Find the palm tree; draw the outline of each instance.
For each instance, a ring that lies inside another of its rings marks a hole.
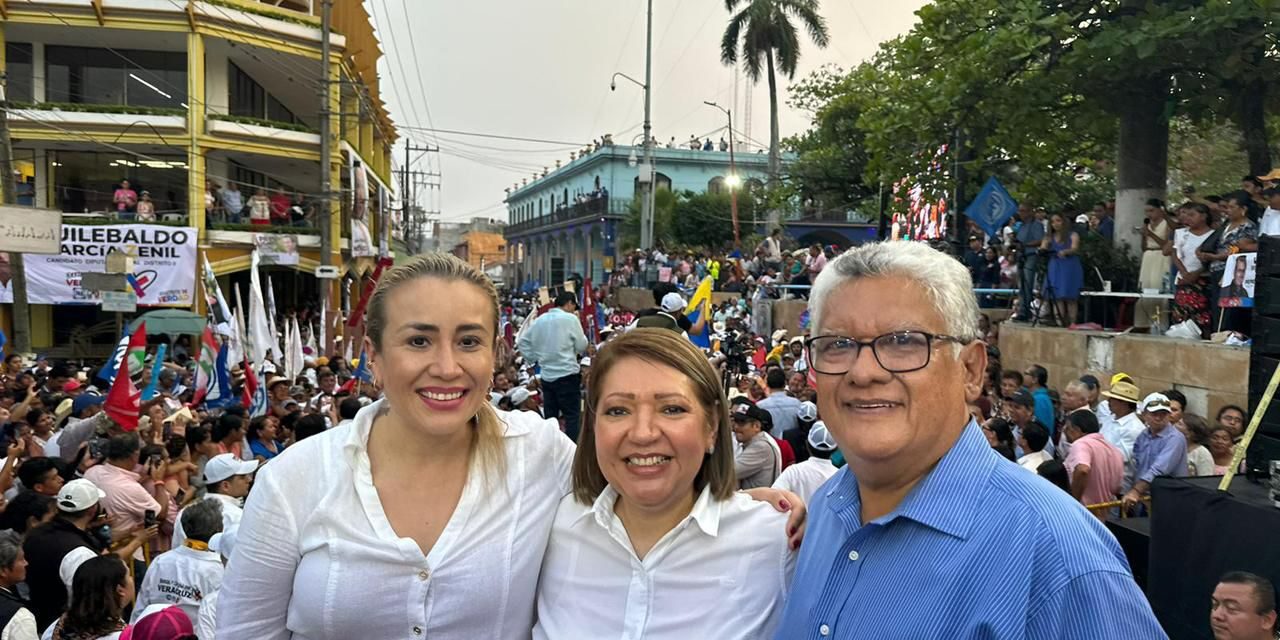
[[[754,83],[759,81],[762,71],[767,71],[771,116],[769,162],[770,186],[776,186],[780,171],[778,106],[776,70],[780,70],[790,79],[794,78],[800,54],[800,43],[797,26],[793,19],[797,19],[818,47],[825,47],[830,40],[825,20],[819,13],[819,0],[725,0],[726,9],[733,14],[721,41],[721,60],[726,65],[735,65],[741,57],[748,78]],[[745,3],[744,7],[735,13],[739,5]]]

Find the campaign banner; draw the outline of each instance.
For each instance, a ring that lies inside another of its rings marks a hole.
[[[117,225],[80,225],[62,224],[60,253],[56,255],[24,255],[29,301],[35,304],[99,304],[99,293],[83,286],[83,274],[106,272],[106,255],[124,252],[134,258],[133,280],[139,306],[164,306],[189,307],[195,299],[197,255],[197,234],[195,228],[139,224]],[[6,286],[0,289],[0,302],[12,302],[12,290]]]
[[[270,265],[295,266],[299,263],[298,241],[297,236],[290,234],[277,234],[263,233],[254,235],[253,241],[261,257],[261,265]]]
[[[1220,284],[1219,299],[1219,306],[1226,308],[1250,308],[1254,306],[1254,295],[1256,283],[1257,252],[1235,254],[1228,257]]]

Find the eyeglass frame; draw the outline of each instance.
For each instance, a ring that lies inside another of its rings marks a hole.
[[[976,338],[967,339],[945,334],[936,334],[928,332],[915,330],[900,330],[879,335],[867,341],[862,341],[848,336],[831,335],[812,336],[804,340],[805,352],[808,364],[816,373],[824,375],[846,375],[853,367],[841,372],[826,372],[818,369],[812,350],[813,343],[819,340],[831,338],[840,338],[848,340],[858,347],[852,362],[856,363],[864,347],[870,347],[875,361],[886,372],[894,374],[910,373],[927,368],[932,361],[932,355],[933,349],[937,342],[951,342],[964,346],[971,344],[976,341]],[[926,354],[925,361],[921,366],[909,369],[895,370],[889,368],[884,365],[875,346],[875,342],[883,338],[905,334],[916,334],[923,335],[926,340]]]

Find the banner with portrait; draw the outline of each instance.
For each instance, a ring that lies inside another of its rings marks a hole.
[[[61,251],[56,255],[24,254],[29,302],[35,304],[98,304],[100,294],[82,286],[83,273],[105,273],[106,255],[113,253],[125,253],[134,257],[132,286],[138,298],[137,306],[164,306],[189,307],[195,299],[197,263],[197,235],[196,228],[138,224],[116,225],[82,225],[62,224]],[[8,254],[0,260],[0,302],[12,303]]]
[[[259,253],[261,265],[271,265],[294,266],[299,264],[298,236],[291,234],[254,233],[253,242]]]
[[[1254,297],[1258,253],[1241,253],[1228,256],[1222,278],[1218,284],[1220,288],[1218,298],[1220,307],[1229,308],[1252,308],[1254,304]]]

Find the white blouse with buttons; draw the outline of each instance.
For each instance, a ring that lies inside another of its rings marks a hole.
[[[577,640],[585,638],[605,638],[622,640],[707,639],[722,640],[772,638],[780,619],[795,565],[795,553],[789,549],[785,528],[787,515],[737,492],[727,501],[714,501],[708,488],[702,491],[688,516],[667,534],[641,560],[636,556],[627,532],[613,510],[618,493],[608,486],[592,506],[581,505],[571,495],[564,498],[557,514],[538,589],[538,625],[533,632],[535,640]]]
[[[568,493],[574,447],[554,423],[529,412],[499,413],[506,426],[507,476],[490,488],[478,470],[472,470],[455,511],[428,556],[412,539],[397,537],[386,517],[373,482],[366,444],[373,420],[382,406],[383,400],[361,410],[354,422],[300,442],[263,467],[248,499],[236,546],[221,589],[217,638],[221,640],[302,640],[370,638],[527,639],[534,622],[535,588],[559,498]]]

